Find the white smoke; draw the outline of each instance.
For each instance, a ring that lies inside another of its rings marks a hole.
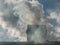
[[[50,11],[49,16],[47,16],[47,19],[52,20],[54,20],[55,18],[56,22],[53,21],[52,23],[54,24],[52,24],[49,22],[52,26],[52,28],[50,28],[50,32],[49,36],[50,34],[49,38],[51,39],[48,40],[55,41],[60,41],[60,10],[59,12],[60,9],[57,7],[56,9],[47,11],[49,12]]]
[[[7,33],[8,37],[13,38],[13,37],[16,38],[17,37],[19,39],[19,41],[27,41],[26,31],[25,30],[27,30],[25,29],[26,27],[24,28],[24,25],[22,25],[23,27],[21,27],[21,25],[20,25],[21,23],[19,24],[20,26],[17,25],[18,23],[15,21],[18,20],[17,17],[13,15],[13,7],[12,6],[11,3],[6,5],[6,3],[7,3],[6,0],[5,0],[5,2],[2,1],[0,0],[0,1],[4,3],[0,3],[0,25],[5,30],[7,29],[7,32],[6,33]],[[15,22],[13,22],[14,20]],[[19,30],[18,28],[20,28]],[[24,28],[23,30],[22,28]],[[10,1],[8,3],[9,3]],[[7,6],[7,7],[6,7]],[[22,34],[23,33],[23,34]],[[5,35],[5,34],[4,34]],[[3,39],[2,39],[3,40]],[[9,41],[10,41],[10,40]]]
[[[0,26],[2,26],[2,28],[7,29],[7,34],[10,38],[17,37],[19,38],[19,41],[27,41],[26,30],[27,29],[27,25],[26,24],[34,24],[35,23],[35,24],[38,24],[38,20],[39,22],[43,22],[43,23],[46,21],[44,19],[46,19],[44,17],[43,5],[38,2],[38,0],[32,0],[32,1],[31,0],[4,0],[2,1],[0,0],[1,2],[3,2],[3,3],[1,3],[1,5],[0,5]],[[20,17],[17,19],[17,17]],[[41,19],[43,19],[43,21]],[[13,5],[15,5],[13,6]],[[14,21],[14,20],[16,20]],[[4,1],[4,2],[3,2]],[[17,20],[17,21],[16,21]]]
[[[33,1],[21,1],[21,3],[20,3],[12,9],[16,10],[15,11],[14,15],[17,14],[16,16],[19,15],[20,19],[20,21],[21,19],[23,23],[33,25],[34,24],[38,24],[38,21],[43,22],[45,22],[40,19],[42,18],[43,20],[44,16],[44,13],[42,4],[40,4],[37,0],[35,1],[31,0]],[[23,3],[22,4],[22,2],[23,2]]]

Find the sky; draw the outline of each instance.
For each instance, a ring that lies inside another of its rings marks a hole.
[[[50,9],[51,10],[56,9],[57,6],[58,8],[60,4],[60,0],[38,0],[39,2],[43,4],[45,12],[46,12],[47,15],[48,13],[47,9],[48,11]]]

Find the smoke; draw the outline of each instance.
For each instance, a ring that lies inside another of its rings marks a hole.
[[[21,3],[20,3],[12,9],[16,10],[15,11],[15,13],[14,13],[16,16],[19,15],[20,19],[23,23],[31,25],[36,24],[38,24],[38,21],[42,22],[41,19],[42,18],[43,20],[44,16],[45,18],[43,8],[42,4],[41,4],[37,1],[21,1]],[[23,2],[23,3],[22,4],[22,2]]]
[[[14,13],[14,11],[13,11],[13,4],[10,3],[10,4],[7,4],[7,2],[5,2],[6,0],[5,1],[4,0],[3,1],[0,0],[1,3],[0,3],[0,26],[2,27],[0,28],[2,30],[2,32],[0,32],[0,33],[3,33],[5,35],[4,38],[7,36],[9,38],[8,41],[12,41],[12,39],[14,37],[14,39],[17,38],[17,40],[15,40],[16,42],[18,39],[19,41],[27,41],[27,37],[26,36],[25,30],[27,30],[25,29],[26,27],[24,25],[21,26],[21,22],[19,24],[17,22],[18,22],[19,18],[18,16],[14,16],[13,12]],[[3,28],[5,30],[7,34],[3,33],[3,30],[1,28]],[[4,39],[0,40],[1,41],[3,40],[3,41],[7,41],[6,39],[4,40]],[[10,38],[11,40],[9,40]],[[20,34],[20,33],[22,33]],[[3,3],[2,3],[3,2]],[[25,27],[25,28],[24,27]],[[23,28],[24,28],[24,29]]]
[[[0,26],[6,31],[8,32],[6,32],[7,34],[6,33],[7,37],[8,37],[11,39],[7,41],[10,41],[14,38],[19,38],[16,40],[23,41],[27,41],[27,35],[26,34],[27,24],[33,25],[32,24],[39,24],[41,22],[42,24],[42,22],[45,23],[45,18],[43,9],[43,5],[38,2],[38,0],[33,1],[35,0],[30,1],[32,0],[0,0],[1,4],[0,2]],[[43,22],[42,20],[43,18]],[[16,41],[15,39],[14,41]],[[3,2],[3,3],[2,4],[2,2]],[[39,22],[39,23],[38,23],[38,22]]]
[[[60,13],[59,9],[60,11],[59,6],[55,6],[58,7],[52,10],[47,11],[49,12],[49,16],[47,16],[47,18],[49,21],[48,22],[52,25],[52,29],[51,27],[49,32],[48,30],[49,36],[49,40],[52,41],[60,41],[60,32],[59,34],[60,30],[59,32],[60,28]]]

